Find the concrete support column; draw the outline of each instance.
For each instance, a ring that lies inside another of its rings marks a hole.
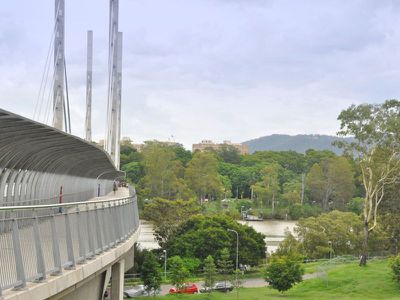
[[[124,282],[125,260],[123,259],[113,265],[112,268],[111,273],[112,271],[111,278],[111,300],[123,300],[124,296],[124,294],[123,296]]]

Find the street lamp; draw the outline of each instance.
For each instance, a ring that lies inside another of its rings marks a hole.
[[[237,238],[236,249],[236,269],[235,276],[236,286],[236,290],[238,287],[238,256],[239,240],[239,236],[237,231],[232,229],[227,229],[227,231],[232,232],[234,232],[235,233]]]
[[[167,250],[164,249],[163,251],[164,255],[164,281],[166,281],[167,273]]]
[[[331,260],[332,256],[332,242],[330,241],[328,241],[329,249],[330,247],[329,252],[329,260]]]

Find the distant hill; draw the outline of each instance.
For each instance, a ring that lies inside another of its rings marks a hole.
[[[305,151],[309,149],[322,150],[329,150],[337,154],[341,154],[342,150],[332,145],[332,142],[339,139],[343,139],[335,136],[321,135],[295,135],[295,136],[279,134],[274,134],[272,135],[266,136],[244,142],[245,145],[246,143],[249,147],[250,153],[257,151],[265,151],[269,150],[274,151],[285,151],[292,150],[301,153],[305,153]],[[350,140],[353,138],[345,138]]]

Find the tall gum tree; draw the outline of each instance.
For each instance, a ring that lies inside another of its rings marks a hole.
[[[368,241],[369,235],[377,225],[377,218],[379,211],[379,206],[384,198],[386,189],[392,184],[399,180],[400,162],[400,102],[397,100],[388,100],[381,104],[374,105],[370,104],[353,105],[341,112],[338,118],[341,124],[338,136],[351,136],[355,139],[351,142],[346,142],[340,141],[335,144],[344,149],[348,154],[353,156],[360,166],[362,179],[365,192],[363,209],[364,237],[360,259],[359,266],[366,266],[368,257]]]

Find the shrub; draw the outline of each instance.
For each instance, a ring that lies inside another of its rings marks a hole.
[[[276,256],[272,256],[270,261],[267,266],[265,275],[265,279],[273,288],[279,290],[277,291],[283,292],[288,290],[297,283],[301,282],[304,271],[298,259],[288,256],[284,256],[280,257]]]
[[[392,258],[390,262],[390,266],[392,270],[393,274],[393,280],[397,282],[398,283],[400,283],[400,255],[398,255],[393,258]]]
[[[358,197],[354,198],[346,205],[348,211],[352,212],[358,215],[359,215],[362,213],[364,201],[364,198]]]
[[[194,274],[198,271],[201,264],[201,262],[199,259],[195,258],[191,258],[185,257],[186,258],[182,258],[184,267],[188,270],[190,274]]]
[[[304,218],[313,216],[317,216],[322,212],[322,208],[320,206],[307,204],[302,205],[300,204],[294,204],[289,207],[289,215],[292,220],[297,220],[301,218]]]

